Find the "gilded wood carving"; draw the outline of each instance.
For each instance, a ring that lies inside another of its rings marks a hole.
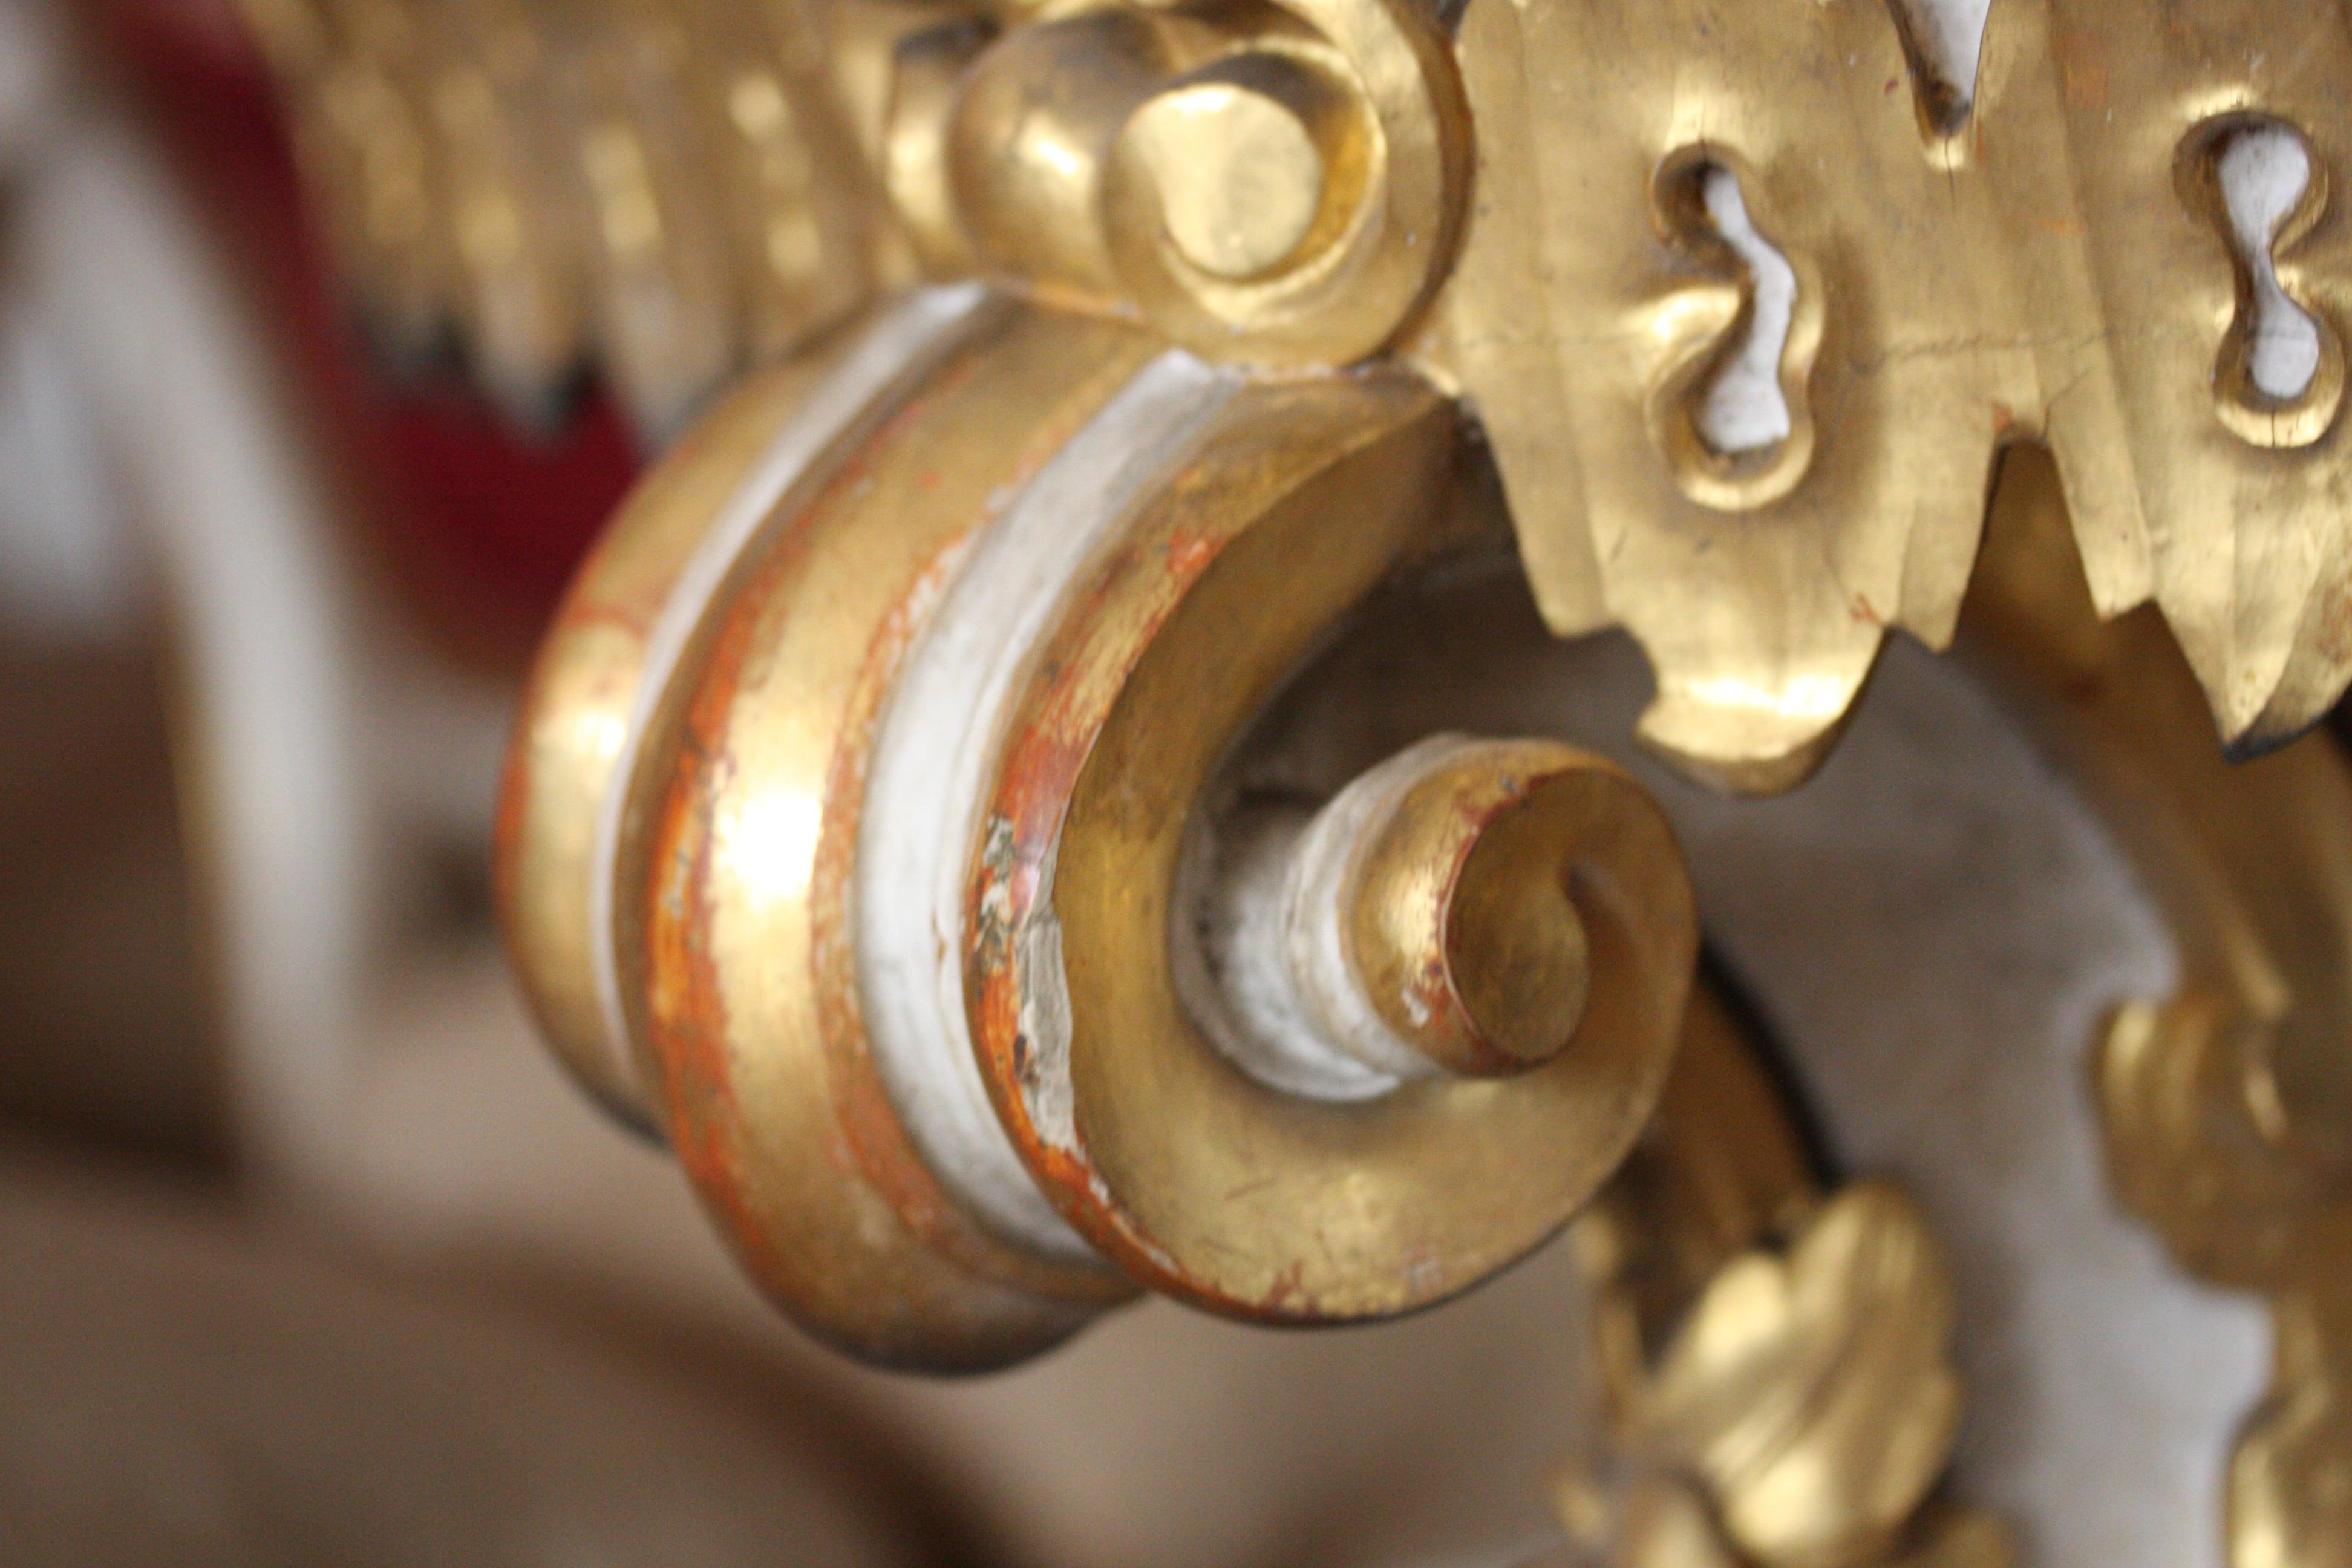
[[[1680,849],[1629,774],[1551,742],[1435,735],[1350,768],[1312,798],[1259,799],[1236,784],[1255,717],[1370,594],[1510,535],[1552,633],[1631,632],[1656,678],[1643,738],[1689,776],[1741,794],[1796,788],[1832,747],[1892,630],[1945,647],[1964,610],[2172,923],[2183,985],[2117,1013],[2095,1074],[2117,1191],[2194,1273],[2274,1303],[2278,1391],[2248,1422],[2228,1479],[2237,1568],[2317,1568],[2352,1552],[2352,782],[2316,723],[2352,681],[2352,470],[2343,415],[2352,30],[2342,9],[2231,0],[1992,0],[1979,33],[1891,0],[1391,0],[950,5],[856,0],[252,0],[356,303],[395,361],[456,351],[504,406],[543,420],[581,366],[600,366],[652,442],[688,428],[586,564],[528,691],[501,822],[501,902],[520,972],[557,1048],[604,1100],[668,1138],[749,1269],[803,1323],[861,1356],[943,1371],[997,1366],[1050,1345],[1140,1284],[1252,1320],[1312,1323],[1394,1315],[1474,1286],[1572,1221],[1596,1289],[1606,1438],[1561,1487],[1562,1515],[1586,1552],[1625,1565],[2007,1564],[2007,1530],[1943,1493],[1958,1411],[1948,1277],[1922,1216],[1889,1185],[1822,1186],[1703,1005],[1676,1058],[1700,933]]]

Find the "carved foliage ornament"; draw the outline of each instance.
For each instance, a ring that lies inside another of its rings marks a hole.
[[[2011,686],[2018,706],[2116,834],[2168,925],[2180,973],[2170,994],[2127,998],[2101,1026],[2090,1073],[2116,1197],[2156,1231],[2181,1268],[2217,1287],[2268,1298],[2274,1342],[2272,1392],[2244,1418],[2227,1472],[2228,1561],[2236,1568],[2321,1568],[2352,1559],[2352,762],[2325,731],[2264,758],[2231,766],[2204,742],[2198,684],[2178,648],[2146,612],[2102,625],[2067,548],[2065,507],[2053,465],[2038,458],[2011,464],[1997,493],[1987,557],[1968,613],[1975,655]]]
[[[1811,1178],[1783,1105],[1717,1005],[1700,995],[1656,1120],[1611,1189],[1573,1232],[1580,1259],[1594,1289],[1591,1344],[1601,1404],[1595,1441],[1565,1468],[1555,1492],[1563,1524],[1590,1560],[1626,1568],[2011,1568],[2016,1547],[2002,1521],[1940,1496],[1961,1414],[1963,1390],[1948,1353],[1955,1319],[1952,1286],[1939,1244],[1917,1208],[1893,1184],[1864,1179],[1825,1194]]]
[[[2227,0],[1993,0],[1979,31],[1965,0],[1678,0],[1649,5],[1476,0],[1444,18],[1406,0],[1297,0],[1284,6],[949,7],[648,0],[247,0],[285,72],[302,141],[361,297],[394,342],[427,346],[452,330],[509,407],[541,408],[579,357],[602,359],[648,429],[664,433],[744,358],[786,351],[883,289],[974,275],[1068,308],[1139,319],[1196,353],[1268,369],[1341,365],[1391,347],[1465,398],[1494,440],[1530,576],[1555,631],[1630,627],[1659,676],[1646,737],[1693,772],[1739,789],[1786,788],[1820,760],[1893,626],[1943,645],[1969,581],[1996,452],[2019,440],[2054,447],[2098,609],[2161,605],[2232,749],[2265,750],[2310,724],[2352,678],[2352,581],[2341,420],[2348,229],[2332,188],[2345,162],[2352,37],[2341,10]]]
[[[1476,215],[1445,314],[1445,348],[1497,447],[1528,567],[1556,631],[1626,625],[1646,647],[1661,683],[1645,731],[1665,751],[1741,786],[1778,787],[1803,774],[1857,694],[1886,627],[1947,642],[1970,573],[1996,450],[2021,439],[2054,447],[2097,607],[2110,616],[2152,597],[2164,608],[2231,747],[2256,751],[2294,736],[2331,706],[2352,670],[2352,559],[2341,421],[2347,230],[2330,178],[2345,163],[2352,38],[2341,10],[2236,0],[1994,0],[1973,82],[1939,78],[1904,12],[1878,0],[1810,5],[1685,0],[1640,6],[1472,0],[1456,41],[1480,136]],[[1775,364],[1786,432],[1725,449],[1700,428],[1706,399],[1765,311],[1775,261],[1793,278]],[[2305,176],[2250,237],[2225,199],[2223,171],[2248,139],[2268,135]],[[2314,352],[2299,378],[2256,377],[2257,337],[2301,322]]]

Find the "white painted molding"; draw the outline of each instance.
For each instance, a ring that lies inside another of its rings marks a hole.
[[[869,768],[853,880],[859,988],[874,1058],[893,1103],[924,1160],[958,1199],[1002,1237],[1058,1258],[1092,1258],[1096,1254],[1039,1192],[989,1100],[974,1053],[965,1010],[963,899],[984,826],[980,819],[1023,677],[1066,593],[1129,520],[1135,505],[1244,383],[1239,374],[1172,350],[1143,367],[981,531],[910,649],[879,721]],[[1048,997],[1031,1048],[1042,1060],[1067,1048],[1066,1009],[1055,1030]]]

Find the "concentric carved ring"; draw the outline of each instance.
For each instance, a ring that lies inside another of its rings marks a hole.
[[[549,629],[521,702],[501,794],[496,864],[502,925],[528,999],[557,1055],[602,1101],[640,1126],[654,1120],[641,1064],[641,1030],[620,987],[622,921],[635,920],[631,900],[614,890],[642,858],[640,765],[650,735],[703,628],[706,615],[789,496],[824,474],[836,447],[974,328],[984,306],[976,289],[933,291],[818,352],[752,377],[702,420],[629,499],[581,569]]]
[[[1437,543],[1453,450],[1453,420],[1433,394],[1407,377],[1373,377],[1236,388],[1189,441],[1175,482],[1145,500],[1116,545],[1057,610],[1029,690],[1012,715],[966,897],[966,973],[974,1038],[996,1104],[1028,1169],[1072,1225],[1134,1276],[1213,1310],[1275,1321],[1316,1321],[1383,1315],[1430,1303],[1489,1276],[1552,1234],[1616,1166],[1657,1097],[1681,1017],[1696,938],[1690,897],[1664,818],[1628,784],[1545,750],[1544,786],[1598,790],[1611,810],[1537,810],[1523,822],[1576,828],[1566,887],[1591,954],[1591,984],[1572,1039],[1551,1059],[1503,1079],[1442,1071],[1342,1094],[1281,1086],[1219,1047],[1186,1000],[1175,954],[1185,840],[1217,765],[1262,704],[1361,595]],[[1488,758],[1479,794],[1513,795]],[[1454,975],[1476,971],[1456,948]]]

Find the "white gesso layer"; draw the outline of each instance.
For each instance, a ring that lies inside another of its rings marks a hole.
[[[2247,371],[2257,391],[2283,403],[2302,397],[2317,372],[2322,355],[2318,324],[2283,289],[2272,253],[2273,234],[2302,197],[2310,179],[2310,160],[2302,142],[2285,129],[2273,125],[2248,129],[2231,136],[2221,152],[2216,169],[2231,226],[2233,244],[2254,285],[2253,317],[2247,344]]]
[[[1173,351],[1156,358],[1122,388],[982,531],[916,639],[882,715],[869,764],[854,880],[858,983],[873,1057],[893,1104],[924,1160],[958,1201],[1002,1237],[1057,1258],[1096,1257],[1034,1184],[988,1098],[965,1016],[963,902],[1011,709],[1034,651],[1072,585],[1118,537],[1139,502],[1243,384],[1240,375]],[[1049,995],[1028,1016],[1041,1033],[1028,1046],[1045,1079],[1066,1075],[1066,1007]],[[1041,1125],[1045,1135],[1069,1138],[1066,1085],[1042,1101],[1062,1126]],[[1050,933],[1050,876],[1032,923]],[[1030,968],[1032,982],[1056,972],[1050,963]]]
[[[1216,825],[1195,825],[1177,889],[1171,958],[1176,990],[1188,1014],[1224,1055],[1261,1081],[1292,1094],[1335,1101],[1364,1100],[1389,1092],[1406,1080],[1440,1076],[1436,1064],[1388,1026],[1347,953],[1349,888],[1374,826],[1412,788],[1477,742],[1451,733],[1430,736],[1365,771],[1310,816],[1296,808],[1236,812]]]

